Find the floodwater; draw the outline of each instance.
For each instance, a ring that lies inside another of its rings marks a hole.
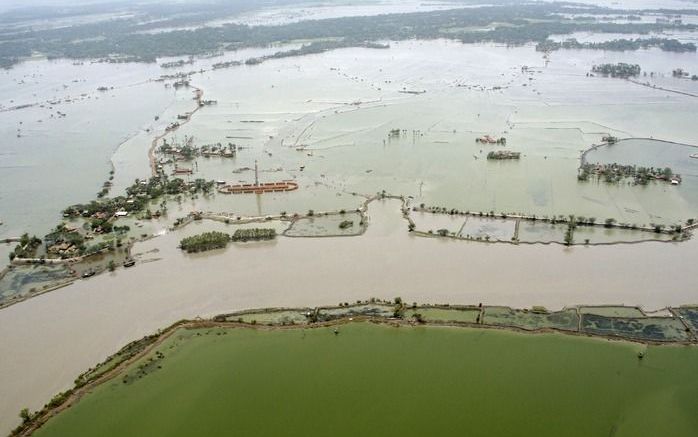
[[[649,50],[635,52],[559,51],[551,54],[549,64],[530,46],[512,48],[490,45],[466,45],[445,41],[392,42],[389,50],[345,49],[318,55],[269,61],[263,64],[210,71],[192,76],[193,83],[205,90],[204,98],[219,102],[196,113],[191,122],[168,137],[181,142],[185,135],[193,136],[196,144],[235,142],[241,148],[235,160],[198,159],[195,177],[250,182],[252,173],[233,173],[234,169],[260,163],[262,180],[295,179],[300,185],[298,192],[269,195],[262,198],[217,196],[204,209],[249,215],[358,207],[360,200],[347,193],[356,192],[369,195],[381,190],[412,196],[417,202],[474,211],[519,212],[541,215],[572,214],[639,223],[662,220],[669,224],[698,215],[698,206],[679,191],[668,195],[662,189],[602,188],[576,182],[578,153],[605,135],[652,137],[698,145],[690,119],[698,109],[696,98],[611,79],[584,77],[592,65],[604,62],[639,62],[644,70],[658,72],[652,81],[664,87],[698,93],[697,82],[670,78],[673,67],[698,72],[697,56]],[[180,71],[208,69],[216,62],[245,59],[292,48],[298,45],[228,52],[221,57],[199,60],[180,69],[164,69],[152,64],[73,64],[66,61],[30,61],[2,73],[8,78],[0,88],[3,108],[30,103],[36,106],[0,113],[0,129],[6,139],[0,152],[0,237],[11,237],[24,232],[43,234],[56,224],[61,209],[69,204],[92,199],[115,167],[112,195],[119,195],[136,178],[148,177],[147,151],[153,137],[180,114],[193,110],[192,89],[169,89],[151,79]],[[473,142],[482,134],[503,135],[509,139],[507,148],[523,152],[518,163],[486,162],[487,146]],[[399,138],[388,138],[389,130],[406,129]],[[100,86],[115,87],[105,92],[95,91]],[[419,96],[403,91],[427,91]]]
[[[643,245],[564,248],[560,246],[517,246],[414,237],[408,233],[397,201],[376,201],[369,205],[369,226],[364,236],[329,238],[280,238],[270,243],[250,243],[194,256],[183,254],[177,247],[180,238],[190,232],[205,230],[207,223],[173,232],[135,246],[141,262],[137,267],[102,275],[0,310],[0,355],[14,358],[0,361],[0,414],[5,432],[15,423],[21,407],[38,408],[55,393],[70,386],[78,374],[108,356],[124,344],[182,318],[204,317],[248,308],[329,305],[373,297],[392,298],[399,295],[407,302],[509,305],[516,307],[543,305],[552,310],[573,304],[604,303],[640,305],[647,309],[697,302],[698,277],[691,273],[698,251],[698,239],[683,243],[647,243]]]
[[[61,210],[70,204],[89,201],[95,198],[112,169],[110,158],[122,142],[150,127],[154,116],[162,112],[174,101],[174,92],[149,81],[155,74],[156,65],[94,64],[74,65],[68,61],[57,61],[29,61],[0,73],[0,131],[3,141],[0,151],[0,220],[5,223],[0,226],[0,237],[16,237],[25,232],[43,235],[55,226]],[[100,92],[96,89],[102,86],[115,88]],[[9,109],[20,105],[34,105],[21,109]]]
[[[448,435],[492,436],[517,435],[588,437],[606,435],[622,437],[695,436],[698,381],[693,373],[698,360],[698,348],[649,346],[552,334],[531,335],[493,330],[413,326],[394,327],[352,322],[339,327],[339,335],[333,334],[332,328],[265,330],[215,328],[177,331],[158,348],[165,358],[156,358],[155,353],[131,366],[127,373],[98,387],[37,431],[36,436],[115,436],[162,433],[170,436],[215,435],[222,429],[234,429],[241,435],[270,436],[304,436],[311,423],[319,429],[331,429],[332,436],[399,436]],[[146,367],[136,378],[138,364]],[[641,362],[636,355],[645,353]]]
[[[219,103],[197,113],[190,123],[168,137],[171,142],[192,136],[196,145],[233,142],[241,147],[234,159],[197,159],[194,176],[237,183],[253,182],[254,173],[235,171],[259,163],[261,181],[293,179],[299,184],[299,191],[262,197],[213,198],[208,209],[255,215],[357,207],[357,199],[349,193],[370,195],[383,190],[412,197],[414,202],[463,210],[551,215],[568,214],[608,218],[631,223],[664,222],[669,225],[698,215],[698,205],[686,195],[687,188],[668,193],[661,187],[609,187],[579,183],[576,178],[579,153],[609,134],[624,137],[652,137],[698,145],[689,120],[698,108],[697,98],[609,78],[585,77],[592,65],[604,62],[640,62],[646,69],[670,76],[673,66],[682,65],[689,71],[698,71],[696,54],[680,54],[649,50],[628,53],[583,50],[554,52],[548,64],[531,46],[512,48],[489,45],[466,45],[445,41],[392,42],[390,50],[344,49],[318,55],[269,61],[261,65],[206,72],[193,78],[193,82]],[[474,139],[485,134],[507,137],[507,149],[523,153],[520,162],[493,162],[485,159],[489,151],[503,146],[479,144]],[[674,79],[681,90],[698,86],[690,81]],[[389,136],[390,129],[402,129],[399,136]]]
[[[688,91],[697,84],[668,77],[674,67],[698,72],[696,53],[567,51],[552,52],[548,63],[531,45],[514,48],[492,45],[465,45],[444,41],[392,43],[389,50],[348,49],[196,74],[191,81],[219,104],[203,108],[169,140],[193,136],[196,144],[236,142],[241,147],[235,160],[197,159],[195,177],[249,182],[253,173],[232,171],[259,162],[262,182],[293,178],[299,185],[298,191],[258,196],[213,196],[186,203],[170,214],[186,214],[188,208],[246,215],[257,215],[357,208],[366,197],[381,191],[413,197],[412,203],[474,211],[612,217],[627,223],[674,222],[698,215],[698,203],[689,185],[670,190],[659,184],[643,187],[579,184],[576,178],[580,153],[606,135],[648,137],[698,145],[695,123],[697,98],[609,78],[585,77],[593,64],[628,61],[663,74],[668,85]],[[211,225],[203,222],[137,245],[139,266],[85,280],[0,311],[0,355],[14,358],[0,361],[0,433],[10,429],[22,407],[38,408],[57,391],[67,388],[76,376],[129,341],[184,317],[207,316],[250,307],[323,305],[368,298],[401,296],[407,301],[560,307],[585,303],[641,304],[649,309],[698,301],[692,262],[698,254],[698,241],[605,247],[513,246],[416,237],[407,233],[397,202],[373,202],[369,208],[370,224],[364,236],[320,239],[280,238],[273,242],[228,245],[227,249],[190,257],[175,248],[182,236]],[[190,89],[173,90],[148,80],[168,72],[155,65],[82,65],[42,61],[26,63],[3,73],[8,80],[0,87],[3,109],[18,104],[45,104],[0,114],[0,130],[7,140],[0,151],[0,237],[26,232],[41,234],[53,226],[66,204],[92,199],[115,165],[114,196],[138,177],[148,177],[147,151],[156,132],[194,106]],[[520,162],[490,162],[484,157],[493,146],[475,143],[475,138],[486,134],[507,136],[507,149],[523,152]],[[274,53],[278,46],[199,61],[184,68],[195,70],[219,61]],[[124,75],[105,84],[101,79],[116,70]],[[162,227],[145,225],[143,232],[162,232]],[[116,86],[113,90],[98,94],[97,86]],[[400,137],[388,137],[390,129],[402,129]]]
[[[691,0],[614,0],[610,1],[604,0],[580,0],[575,2],[577,3],[594,5],[598,6],[622,9],[697,9],[695,2]]]
[[[623,165],[635,165],[639,167],[670,168],[674,174],[680,175],[682,180],[681,185],[672,188],[686,192],[682,196],[692,203],[698,202],[698,197],[693,197],[698,191],[698,147],[645,139],[622,140],[615,144],[598,148],[589,152],[586,156],[587,162],[607,164],[617,163]]]
[[[452,9],[469,8],[474,8],[487,5],[486,1],[476,4],[462,4],[446,1],[393,0],[365,1],[348,1],[341,4],[315,4],[309,3],[305,5],[264,8],[235,16],[205,23],[209,26],[217,26],[229,23],[242,24],[251,26],[268,25],[279,25],[311,20],[317,20],[343,17],[366,16],[389,14],[421,12]]]

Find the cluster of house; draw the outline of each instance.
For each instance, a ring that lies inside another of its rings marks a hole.
[[[61,257],[70,257],[75,256],[79,254],[79,250],[72,242],[64,242],[58,243],[48,247],[48,253],[57,255]]]

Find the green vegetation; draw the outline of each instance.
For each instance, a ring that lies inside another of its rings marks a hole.
[[[159,334],[154,334],[145,336],[124,346],[121,350],[93,368],[89,369],[77,377],[74,382],[74,387],[56,395],[37,413],[31,414],[27,408],[20,410],[20,416],[23,421],[10,435],[13,436],[18,435],[31,425],[32,420],[49,410],[57,407],[61,405],[78,389],[96,380],[103,375],[117,367],[118,365],[144,351],[146,347],[150,345],[159,338]],[[172,325],[169,329],[179,323],[179,322]]]
[[[78,204],[67,207],[62,213],[65,218],[81,217],[104,220],[110,219],[119,211],[130,213],[145,213],[150,202],[166,195],[194,195],[199,193],[208,194],[212,193],[216,182],[197,179],[191,182],[187,182],[179,178],[169,178],[165,175],[159,175],[146,180],[136,179],[132,185],[126,188],[126,196],[120,196],[113,198],[105,198],[92,201],[86,204]]]
[[[14,249],[9,255],[10,260],[17,258],[31,258],[35,256],[37,249],[42,245],[42,240],[35,236],[31,237],[26,233],[20,237],[20,241]]]
[[[673,309],[674,313],[675,313],[684,318],[694,331],[694,332],[698,332],[698,307],[692,307],[687,306]]]
[[[425,322],[446,322],[479,323],[480,313],[479,308],[463,308],[455,307],[451,308],[431,307],[420,307],[406,310],[405,315],[406,318],[415,318],[416,313],[420,315],[419,320]]]
[[[623,306],[585,306],[579,308],[580,314],[593,314],[608,317],[643,317],[644,313],[637,307]]]
[[[675,39],[658,38],[637,39],[617,39],[609,41],[597,42],[589,42],[581,43],[575,39],[569,39],[562,42],[557,42],[549,40],[540,43],[536,46],[536,50],[541,51],[552,51],[562,49],[591,49],[613,51],[626,51],[653,48],[659,48],[664,51],[677,52],[696,52],[696,45],[693,43],[682,43]]]
[[[680,176],[674,174],[671,168],[666,167],[662,168],[646,167],[631,165],[623,165],[615,163],[609,164],[597,164],[583,163],[578,172],[578,181],[588,181],[592,175],[598,179],[611,184],[618,183],[626,179],[632,179],[634,185],[645,185],[654,180],[668,182],[675,180],[680,183]]]
[[[298,49],[277,52],[273,54],[254,58],[250,58],[245,61],[245,65],[256,65],[271,59],[278,59],[297,56],[301,56],[320,53],[341,48],[354,47],[361,47],[375,49],[388,49],[390,46],[386,44],[381,44],[351,40],[333,40],[331,41],[321,41],[303,45]]]
[[[579,318],[575,310],[572,309],[549,313],[538,310],[523,310],[506,307],[487,306],[484,310],[483,324],[499,325],[519,328],[529,330],[533,330],[551,328],[572,331],[577,331]]]
[[[622,78],[637,77],[641,72],[641,67],[636,64],[619,63],[615,64],[607,64],[594,65],[591,72],[607,76]]]
[[[214,320],[221,321],[227,321],[252,324],[252,322],[268,325],[282,325],[305,324],[308,320],[307,313],[311,311],[309,308],[302,310],[283,310],[277,311],[265,310],[257,312],[244,312],[227,315],[217,316]]]
[[[648,346],[553,334],[528,335],[502,331],[417,326],[400,328],[355,322],[334,328],[269,330],[219,328],[179,329],[157,348],[110,381],[89,391],[77,404],[55,416],[33,434],[39,437],[64,436],[111,436],[161,434],[172,436],[217,435],[222,429],[235,430],[235,434],[261,436],[307,436],[309,423],[316,429],[331,429],[334,436],[377,435],[425,436],[458,434],[478,436],[523,435],[586,437],[612,434],[617,437],[691,436],[695,435],[698,383],[693,372],[698,362],[697,348]]]
[[[582,331],[599,335],[605,335],[659,342],[664,341],[686,341],[690,339],[690,334],[681,321],[673,317],[648,317],[630,318],[606,317],[601,315],[593,314],[583,314],[581,323]]]
[[[353,227],[354,223],[352,220],[345,220],[341,222],[340,221],[339,228],[342,229],[347,229]]]
[[[556,49],[547,41],[551,35],[578,32],[645,34],[667,30],[693,30],[697,27],[691,24],[634,22],[622,24],[596,21],[594,17],[615,14],[627,15],[627,11],[587,5],[584,10],[585,17],[579,17],[578,5],[561,3],[539,4],[514,4],[506,0],[496,0],[483,7],[436,11],[312,20],[273,26],[252,26],[232,24],[152,33],[147,31],[177,27],[196,27],[207,21],[260,7],[250,2],[226,2],[213,0],[204,7],[197,3],[171,4],[160,10],[145,5],[132,5],[132,17],[54,28],[40,29],[20,26],[17,31],[0,35],[0,66],[9,67],[35,53],[41,53],[52,59],[63,57],[77,59],[97,58],[105,62],[155,62],[158,57],[194,55],[205,55],[222,51],[299,40],[309,40],[314,42],[298,50],[278,53],[272,57],[296,56],[350,46],[382,48],[371,41],[448,38],[466,43],[491,42],[510,44],[541,43],[540,50]],[[650,44],[666,50],[690,50],[689,45],[656,38]],[[65,8],[46,13],[47,17],[55,17],[86,14],[83,10]],[[29,17],[10,12],[0,15],[0,22],[12,23]],[[641,48],[644,43],[633,40],[625,40],[614,45],[628,49]],[[267,5],[281,5],[294,2],[290,0],[269,0]],[[110,5],[95,5],[90,8],[108,12]],[[265,59],[253,59],[248,63],[257,63]],[[587,48],[609,48],[591,45]],[[666,14],[680,11],[663,10]],[[41,11],[35,11],[34,16],[41,16]]]
[[[567,228],[565,232],[564,239],[564,241],[565,245],[569,246],[573,244],[574,242],[574,232],[576,228],[577,224],[577,221],[574,216],[570,216],[570,219],[567,224]]]
[[[504,150],[498,150],[496,151],[490,151],[487,155],[487,160],[516,160],[520,159],[520,152],[515,152]]]
[[[193,253],[206,251],[215,249],[224,248],[230,240],[230,236],[228,234],[216,231],[207,232],[197,235],[184,238],[180,242],[180,248],[188,253]]]
[[[178,178],[168,178],[165,174],[145,180],[136,179],[132,185],[126,189],[126,195],[113,198],[101,198],[85,204],[76,204],[63,209],[64,219],[84,219],[87,226],[83,229],[70,227],[65,223],[61,223],[52,231],[44,237],[46,248],[46,256],[50,258],[66,258],[90,255],[121,245],[121,242],[103,241],[90,245],[86,245],[86,239],[90,238],[85,231],[95,234],[110,234],[117,238],[130,230],[129,226],[114,225],[118,217],[134,214],[148,220],[159,217],[166,212],[166,202],[162,202],[159,209],[154,212],[149,209],[151,202],[168,195],[178,196],[185,195],[193,196],[199,193],[210,194],[215,186],[215,182],[202,179],[187,182]],[[29,250],[23,249],[11,256],[25,256],[35,253],[41,242]]]
[[[232,236],[232,241],[237,242],[257,241],[262,240],[273,240],[276,236],[276,230],[272,228],[254,228],[250,229],[240,229],[236,230]]]

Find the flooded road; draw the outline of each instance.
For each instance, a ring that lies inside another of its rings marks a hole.
[[[183,254],[176,247],[182,236],[225,224],[201,222],[136,246],[141,259],[161,259],[141,264],[134,268],[103,275],[23,302],[0,311],[0,355],[14,359],[0,361],[0,432],[7,432],[17,420],[20,408],[37,409],[58,391],[68,388],[78,374],[106,357],[128,342],[183,318],[206,317],[239,309],[274,306],[316,306],[373,297],[390,298],[400,295],[406,302],[510,305],[520,307],[544,305],[551,309],[582,303],[641,304],[647,309],[697,302],[698,277],[691,273],[698,251],[698,239],[681,244],[653,243],[599,247],[526,246],[461,242],[417,237],[408,234],[397,201],[375,201],[369,205],[370,224],[364,236],[328,238],[280,238],[274,242],[231,245],[226,249],[195,256]]]

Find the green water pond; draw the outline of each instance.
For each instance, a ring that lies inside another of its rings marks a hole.
[[[311,433],[336,436],[437,435],[497,436],[695,436],[698,429],[698,381],[694,375],[698,364],[698,348],[686,346],[651,346],[557,334],[525,334],[494,330],[442,327],[395,327],[365,323],[354,323],[334,328],[258,330],[241,328],[180,329],[148,356],[119,376],[97,388],[38,430],[35,436],[189,436],[193,435],[270,436],[305,436]]]

